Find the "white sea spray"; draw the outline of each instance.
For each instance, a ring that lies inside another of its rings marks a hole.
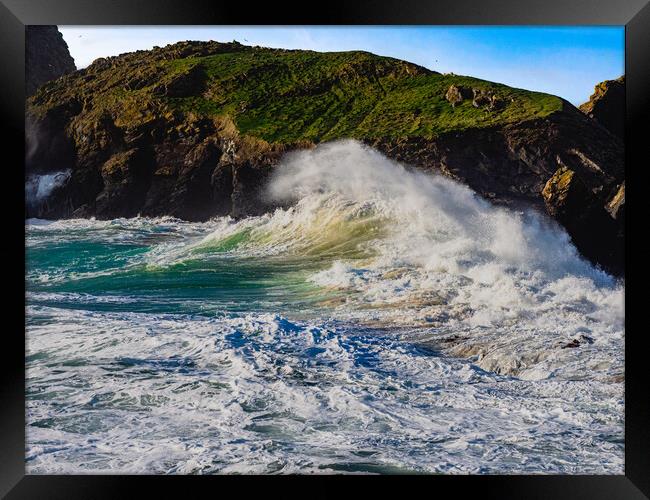
[[[35,204],[46,200],[55,189],[64,185],[69,181],[71,174],[71,170],[67,169],[60,171],[33,175],[28,178],[25,185],[26,197],[28,203]]]
[[[46,221],[30,220],[27,225],[27,365],[28,389],[27,469],[33,473],[123,472],[128,473],[299,473],[415,471],[453,473],[623,473],[624,285],[584,260],[576,252],[564,230],[538,213],[494,207],[450,179],[414,172],[351,140],[287,156],[270,185],[268,197],[296,202],[291,207],[258,217],[189,223],[174,218]]]

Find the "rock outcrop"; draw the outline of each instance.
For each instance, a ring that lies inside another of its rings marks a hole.
[[[625,181],[617,189],[615,194],[608,202],[606,206],[607,210],[614,219],[618,221],[623,222],[625,213]]]
[[[406,62],[362,52],[326,53],[247,47],[237,43],[187,42],[95,61],[91,66],[44,85],[27,103],[27,174],[36,176],[68,168],[71,173],[66,184],[55,187],[46,201],[37,201],[28,206],[27,216],[46,218],[173,215],[188,220],[204,220],[212,216],[229,214],[236,217],[262,213],[274,207],[263,196],[264,183],[285,152],[340,138],[354,138],[379,149],[388,156],[427,171],[438,172],[458,180],[496,203],[534,205],[546,210],[567,228],[581,253],[612,271],[622,273],[622,264],[610,243],[621,235],[615,214],[621,212],[616,197],[624,178],[622,141],[563,99],[461,76],[442,75]],[[600,224],[590,235],[585,234],[585,224]]]
[[[579,109],[595,120],[612,133],[622,140],[624,140],[625,119],[625,76],[622,76],[615,80],[607,80],[597,84],[588,102],[581,105]]]
[[[462,103],[464,99],[469,99],[473,97],[473,91],[470,89],[465,87],[452,84],[449,87],[445,95],[446,100],[455,108],[457,104]]]
[[[493,111],[499,108],[503,107],[504,103],[495,93],[487,91],[480,89],[473,89],[473,96],[472,105],[476,108],[486,107],[486,110]]]
[[[496,93],[478,88],[469,88],[452,84],[447,90],[445,94],[445,98],[452,106],[454,108],[465,100],[470,98],[472,101],[472,106],[476,108],[484,108],[489,111],[493,111],[504,107],[504,102]]]
[[[617,219],[610,214],[603,203],[603,198],[595,194],[574,170],[561,166],[546,184],[542,192],[549,213],[568,230],[577,248],[589,259],[596,260],[606,269],[616,274],[621,274],[624,270],[624,238],[622,218]],[[608,237],[601,237],[604,233]]]
[[[66,43],[56,26],[27,25],[25,33],[25,62],[26,96],[32,96],[37,89],[45,83],[77,70]]]

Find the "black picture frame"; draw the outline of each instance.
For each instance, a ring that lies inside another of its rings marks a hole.
[[[4,147],[2,202],[6,237],[1,251],[5,278],[3,310],[14,321],[3,324],[0,401],[0,495],[9,498],[114,498],[135,496],[135,487],[145,487],[151,496],[157,489],[164,497],[188,494],[197,479],[201,485],[219,485],[213,494],[223,493],[223,484],[248,492],[253,478],[217,477],[195,478],[140,476],[45,476],[25,475],[25,301],[24,215],[17,207],[24,203],[24,113],[24,44],[25,24],[86,25],[310,25],[345,24],[360,25],[413,24],[444,25],[625,25],[626,107],[626,178],[636,177],[646,164],[643,121],[650,107],[650,27],[650,5],[647,0],[370,0],[356,2],[333,0],[311,7],[293,4],[234,2],[218,2],[211,0],[0,0],[0,102]],[[359,486],[367,497],[376,493],[415,494],[414,485],[431,494],[476,494],[483,498],[630,499],[650,497],[650,376],[645,362],[644,329],[630,331],[630,318],[638,315],[632,308],[626,308],[625,447],[625,476],[430,476],[392,479],[367,477],[261,477],[255,479],[265,495],[327,496],[336,490]],[[631,296],[629,276],[636,267],[631,257],[630,229],[626,227],[626,307]],[[627,181],[628,203],[636,204],[636,183]],[[287,483],[297,480],[302,484],[297,489]],[[643,278],[634,276],[633,283]]]

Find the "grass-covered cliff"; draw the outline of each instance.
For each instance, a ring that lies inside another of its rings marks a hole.
[[[469,77],[440,74],[407,62],[359,51],[330,53],[250,47],[237,44],[198,44],[186,43],[147,52],[138,52],[108,59],[103,59],[65,79],[47,85],[30,104],[33,112],[42,113],[62,102],[70,100],[83,102],[86,109],[82,119],[91,120],[107,113],[123,126],[136,126],[158,114],[181,112],[205,116],[230,116],[241,132],[272,142],[294,142],[299,140],[324,141],[340,138],[419,137],[429,138],[448,131],[498,125],[547,116],[563,107],[561,99],[550,95],[517,89]],[[466,99],[454,106],[444,96],[451,85],[483,90],[501,99],[501,107],[492,111],[472,105],[473,99]]]
[[[226,214],[237,216],[260,213],[271,208],[260,195],[265,180],[286,151],[337,139],[355,138],[381,150],[388,156],[425,170],[438,171],[466,184],[488,198],[501,202],[524,201],[541,204],[543,188],[559,169],[570,170],[586,188],[577,191],[590,199],[584,205],[596,208],[597,218],[580,219],[580,224],[610,224],[602,208],[614,194],[623,176],[622,142],[561,98],[464,76],[441,74],[408,62],[359,51],[331,53],[249,47],[238,43],[185,42],[95,61],[92,65],[44,85],[27,101],[27,174],[31,175],[68,169],[71,176],[44,199],[28,200],[27,215],[39,217],[169,215],[195,220]]]

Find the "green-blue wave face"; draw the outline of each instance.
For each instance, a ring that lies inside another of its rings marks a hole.
[[[27,284],[29,303],[59,307],[83,307],[92,310],[115,310],[137,312],[199,313],[256,311],[289,312],[305,316],[317,311],[322,305],[341,296],[342,292],[317,286],[308,279],[310,275],[329,266],[335,258],[361,259],[367,254],[358,247],[375,234],[373,221],[359,220],[345,227],[338,223],[332,238],[322,237],[322,233],[312,241],[307,237],[295,250],[284,246],[285,252],[278,254],[273,248],[286,242],[282,235],[269,234],[269,228],[235,223],[226,219],[200,224],[190,224],[170,219],[138,219],[130,221],[118,220],[109,222],[85,221],[28,226],[27,263]],[[79,295],[96,298],[91,301],[79,301]]]

